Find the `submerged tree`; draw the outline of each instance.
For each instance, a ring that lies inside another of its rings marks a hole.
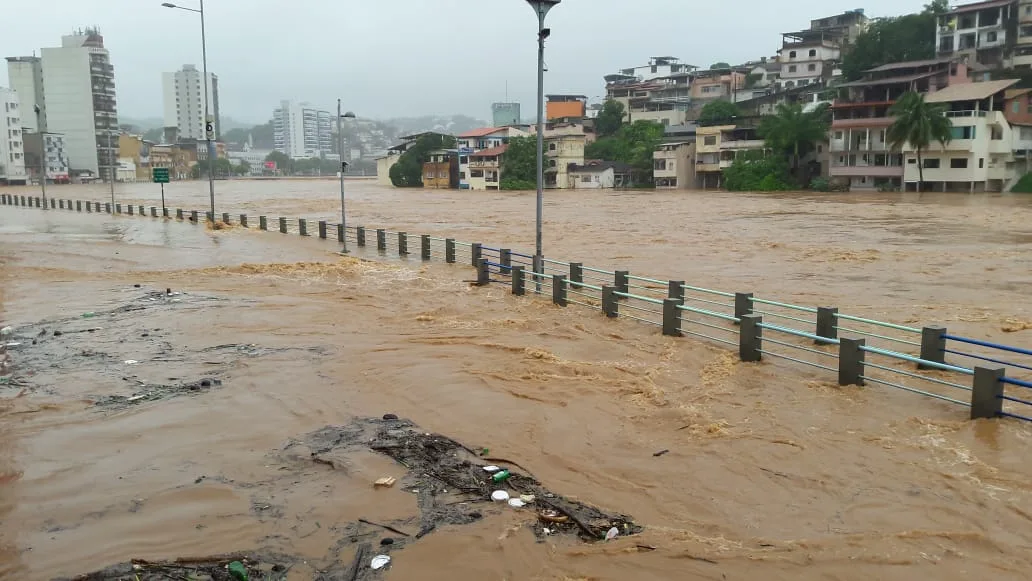
[[[914,92],[907,92],[889,109],[889,115],[896,119],[886,132],[887,140],[893,148],[900,149],[907,143],[916,150],[919,179],[917,189],[920,193],[923,183],[923,172],[922,151],[927,149],[934,141],[946,146],[952,139],[952,124],[945,115],[946,109],[944,105],[926,103],[924,95]]]
[[[801,182],[805,182],[799,174],[801,158],[815,149],[817,143],[826,139],[829,123],[829,110],[827,105],[822,105],[809,112],[805,112],[802,105],[798,103],[780,103],[775,115],[763,118],[758,129],[759,135],[765,139],[767,147],[774,151],[790,156],[792,162],[791,167]]]

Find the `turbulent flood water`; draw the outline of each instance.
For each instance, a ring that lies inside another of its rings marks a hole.
[[[469,523],[443,525],[396,550],[382,578],[395,580],[808,579],[1027,579],[1032,566],[1032,426],[1012,421],[967,421],[964,408],[884,387],[837,387],[834,376],[778,361],[742,365],[733,350],[687,338],[662,337],[654,327],[508,293],[504,286],[473,287],[470,267],[385,258],[365,249],[341,259],[335,242],[235,227],[218,231],[182,222],[0,207],[0,327],[11,326],[8,381],[0,385],[0,579],[31,580],[73,576],[129,560],[205,556],[242,550],[293,556],[287,579],[312,579],[352,561],[357,547],[391,532],[353,525],[359,518],[416,534],[420,495],[403,485],[374,489],[374,480],[407,472],[390,458],[365,450],[317,463],[295,449],[307,433],[389,413],[521,467],[557,495],[633,519],[642,532],[592,544],[572,535],[543,535],[533,512],[487,503]],[[1032,345],[1032,196],[949,194],[749,195],[708,192],[549,193],[545,206],[545,253],[550,257],[798,304],[836,307],[853,315],[915,326],[940,323],[954,332],[1026,347]],[[348,223],[531,250],[534,242],[533,194],[405,191],[348,181]],[[338,220],[339,200],[335,181],[218,181],[217,212]],[[169,207],[207,209],[207,183],[178,183],[165,188]],[[118,185],[115,196],[123,203],[161,204],[156,184]],[[106,187],[68,186],[47,191],[65,199],[109,199]]]

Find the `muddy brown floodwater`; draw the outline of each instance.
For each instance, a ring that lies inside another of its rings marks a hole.
[[[205,556],[244,551],[292,558],[288,579],[312,579],[350,564],[358,548],[394,533],[353,524],[363,519],[415,533],[425,498],[404,483],[376,490],[374,480],[407,473],[392,457],[357,448],[324,464],[293,453],[297,442],[318,431],[391,412],[419,427],[513,462],[558,496],[634,520],[642,532],[595,544],[573,535],[543,535],[533,512],[486,503],[472,522],[448,523],[390,553],[393,561],[378,577],[393,580],[784,579],[1028,579],[1032,568],[1032,426],[1013,421],[967,421],[963,408],[883,387],[838,388],[833,377],[782,363],[742,364],[731,350],[688,339],[664,338],[651,327],[511,294],[501,286],[471,287],[469,267],[386,259],[362,250],[342,259],[331,242],[235,228],[216,232],[174,221],[20,209],[0,206],[0,326],[13,326],[6,382],[0,385],[0,579],[34,580],[73,576],[130,560]],[[709,192],[548,193],[544,248],[552,257],[807,305],[828,304],[855,315],[915,325],[942,323],[954,331],[1028,347],[1032,340],[1032,196],[936,194],[750,195]],[[402,191],[350,180],[348,222],[529,249],[533,247],[533,194]],[[334,220],[339,214],[335,181],[217,182],[218,211]],[[206,183],[176,183],[165,189],[170,207],[207,208]],[[152,184],[119,185],[119,200],[154,205],[160,197]],[[105,188],[70,186],[47,192],[65,198],[105,200]]]

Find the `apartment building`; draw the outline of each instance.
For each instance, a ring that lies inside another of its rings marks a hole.
[[[467,189],[474,190],[500,190],[502,158],[508,148],[507,143],[498,146],[476,152],[469,155],[468,162],[468,176],[466,180]]]
[[[1032,0],[1019,0],[1017,7],[1017,19],[1016,34],[1009,64],[1015,69],[1032,69]]]
[[[546,130],[544,142],[544,187],[552,189],[568,189],[572,187],[569,174],[569,166],[583,165],[586,140],[585,134],[564,133],[562,132],[550,135]]]
[[[691,84],[690,94],[694,108],[699,109],[707,103],[719,99],[735,101],[737,93],[745,88],[748,69],[725,68],[694,72]]]
[[[1019,0],[988,0],[979,2],[957,6],[945,14],[939,16],[936,31],[936,41],[937,53],[939,57],[960,59],[993,67],[1004,67],[1010,64],[1011,54],[1022,31],[1017,25],[1019,8]],[[1032,58],[1021,59],[1023,64],[1032,64]]]
[[[273,114],[274,136],[274,149],[294,159],[302,159],[328,157],[336,155],[333,132],[335,117],[330,112],[316,109],[305,103],[296,103],[285,99],[279,108],[275,109]]]
[[[0,87],[0,141],[0,181],[9,184],[23,184],[27,182],[21,116],[22,112],[18,95],[14,90],[8,88]]]
[[[519,125],[522,123],[521,116],[521,103],[511,102],[492,103],[492,122],[493,126],[498,127],[513,125]]]
[[[22,119],[22,125],[24,130],[31,133],[46,131],[46,112],[43,88],[42,58],[34,56],[29,57],[7,57],[10,88],[18,94],[21,108],[25,113]],[[36,113],[36,107],[39,107],[39,114]]]
[[[607,100],[615,100],[624,105],[627,121],[646,120],[658,122],[664,125],[681,125],[687,121],[692,103],[691,85],[694,74],[698,67],[682,63],[676,57],[651,57],[649,65],[623,69],[618,73],[605,76]]]
[[[423,187],[430,189],[450,189],[458,186],[458,159],[457,150],[453,149],[434,150],[428,154],[428,159],[423,165]]]
[[[661,144],[653,154],[654,167],[653,178],[656,189],[685,189],[694,187],[696,183],[696,170],[695,157],[696,143],[692,141],[677,141]]]
[[[904,172],[902,152],[892,149],[886,138],[887,130],[894,120],[887,114],[889,109],[901,95],[909,91],[927,93],[940,90],[953,85],[969,83],[966,64],[949,59],[933,59],[886,64],[866,71],[862,80],[837,85],[838,95],[831,107],[833,118],[829,135],[830,178],[840,183],[848,184],[851,189],[874,189],[878,187],[902,187]]]
[[[822,33],[824,37],[839,44],[840,48],[844,48],[855,43],[860,34],[867,30],[869,20],[865,15],[864,9],[853,9],[840,14],[811,20],[809,30]]]
[[[204,74],[193,65],[187,64],[179,71],[163,73],[164,127],[176,127],[178,138],[201,140],[206,139],[205,99],[205,88],[207,88],[209,117],[213,120],[216,140],[221,135],[219,105],[219,91],[217,75],[209,73],[203,81]]]
[[[476,184],[483,187],[479,189],[487,189],[486,184],[483,180],[483,160],[479,161],[477,169],[471,167],[471,155],[484,150],[496,150],[507,143],[511,137],[526,136],[530,134],[515,127],[486,127],[472,130],[461,134],[456,137],[459,159],[459,189],[477,189],[472,187],[473,178],[477,178]]]
[[[68,163],[64,147],[64,135],[53,133],[33,133],[23,132],[26,171],[31,179],[38,180],[43,168],[42,156],[46,159],[45,170],[48,183],[69,183],[70,179]]]
[[[765,141],[759,137],[753,119],[737,125],[729,125],[698,127],[695,146],[696,156],[695,172],[697,186],[703,188],[720,188],[723,183],[723,170],[730,166],[738,157],[754,152],[763,152],[765,148]]]
[[[923,183],[921,191],[986,192],[1000,192],[1005,190],[1017,176],[1013,151],[1015,139],[1005,113],[1006,91],[1020,81],[1013,79],[975,83],[955,84],[929,94],[925,97],[926,102],[945,105],[948,109],[946,114],[952,124],[952,140],[946,144],[934,142],[922,152]],[[905,160],[904,183],[908,191],[916,191],[920,176],[916,152],[908,143],[903,150]]]
[[[789,89],[812,84],[823,84],[831,77],[841,56],[841,48],[833,33],[820,30],[808,30],[783,34],[782,48],[778,52],[778,59],[781,66],[779,78],[779,88]]]
[[[582,165],[573,165],[569,167],[570,189],[607,189],[625,187],[631,184],[631,166],[620,162],[594,160],[588,160]]]

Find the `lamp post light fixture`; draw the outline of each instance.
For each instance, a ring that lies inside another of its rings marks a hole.
[[[47,210],[46,187],[46,172],[47,166],[46,147],[45,137],[47,133],[43,131],[42,114],[41,106],[37,104],[33,106],[37,121],[37,131],[39,135],[41,147],[40,156],[41,181],[43,209]]]
[[[340,200],[341,202],[341,232],[342,254],[348,254],[347,243],[346,219],[345,202],[345,172],[348,164],[344,159],[344,140],[341,123],[343,119],[355,119],[356,115],[351,110],[341,115],[341,100],[338,98],[337,106],[338,157],[340,162],[339,169]]]
[[[164,1],[160,6],[168,8],[179,9],[196,13],[200,15],[202,47],[202,57],[203,75],[202,84],[204,88],[205,124],[208,164],[208,174],[210,198],[210,211],[211,221],[215,222],[215,197],[214,174],[215,167],[214,128],[214,121],[210,115],[210,111],[208,81],[209,81],[206,54],[206,36],[204,10],[204,0],[199,0],[199,9],[189,8]]]
[[[544,274],[542,231],[544,162],[543,158],[544,104],[544,53],[545,41],[550,35],[551,30],[545,27],[545,18],[549,11],[561,2],[561,0],[527,0],[538,16],[538,63],[537,102],[537,173],[536,178],[537,184],[536,207],[536,241],[535,254],[533,258],[533,270],[539,274]],[[535,277],[539,286],[541,278]]]

